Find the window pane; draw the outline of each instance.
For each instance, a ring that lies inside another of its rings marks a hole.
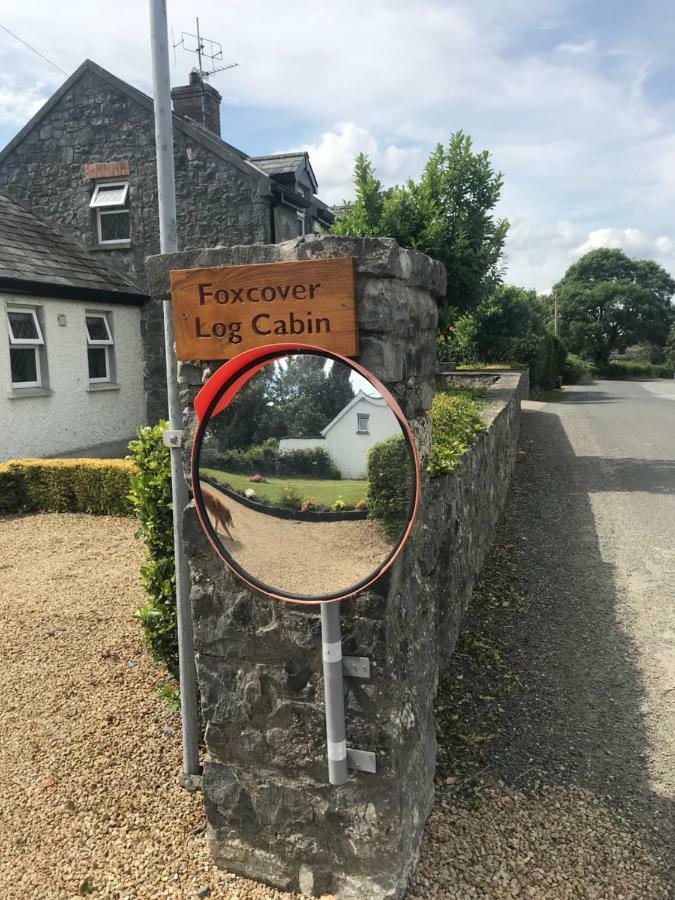
[[[96,189],[91,202],[91,206],[95,207],[123,206],[125,202],[128,184],[99,185]]]
[[[367,432],[368,430],[369,414],[357,414],[357,432]]]
[[[99,213],[100,217],[100,230],[102,242],[119,240],[128,240],[130,237],[129,212],[125,210],[117,212]]]
[[[38,341],[40,337],[36,327],[35,321],[31,313],[14,311],[9,310],[8,315],[14,339],[34,340]]]
[[[12,384],[30,383],[34,383],[38,381],[37,370],[37,350],[32,348],[10,348]]]
[[[106,349],[102,347],[88,348],[88,360],[89,376],[90,380],[95,379],[108,379],[107,364],[107,356]]]
[[[107,328],[107,324],[104,318],[99,316],[86,316],[86,322],[89,338],[92,341],[107,341],[111,339]]]

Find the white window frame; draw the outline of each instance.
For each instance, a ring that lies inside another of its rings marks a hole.
[[[361,413],[357,413],[357,434],[369,434],[369,424],[370,414]],[[365,418],[365,428],[361,428],[361,420]]]
[[[104,240],[102,236],[101,222],[102,216],[118,215],[122,214],[126,216],[128,221],[130,214],[128,209],[124,208],[103,209],[97,208],[96,211],[97,233],[97,243],[102,246],[121,245],[129,245],[130,241],[130,228],[129,231],[129,237],[125,238],[119,238]]]
[[[304,211],[295,211],[299,222],[302,223],[302,231],[299,231],[299,236],[303,236],[306,235],[306,216]]]
[[[125,207],[127,198],[129,185],[129,181],[107,182],[103,181],[96,184],[90,203],[90,208]],[[110,201],[105,199],[105,195],[111,188],[123,188],[123,192],[121,200]]]
[[[111,331],[107,312],[85,310],[85,326],[87,337],[87,349],[103,347],[105,351],[106,369],[106,375],[103,377],[89,377],[90,384],[105,383],[111,383],[112,379],[111,366],[111,355],[110,348],[115,346]],[[92,339],[90,334],[87,319],[94,318],[103,320],[108,337],[105,339]],[[87,352],[87,371],[89,376],[89,355]]]
[[[128,180],[122,181],[103,181],[97,183],[90,201],[90,208],[94,209],[96,213],[97,244],[103,246],[129,246],[131,237],[130,224],[130,215],[127,203],[129,184]],[[102,217],[108,215],[125,215],[129,224],[129,237],[119,238],[104,240],[102,234]],[[123,188],[122,196],[113,202],[105,199],[105,195],[110,188]]]
[[[45,344],[37,313],[37,309],[33,307],[13,307],[6,307],[6,316],[8,328],[10,351],[10,375],[12,387],[16,389],[42,387],[42,374],[39,348]],[[36,381],[28,381],[15,382],[11,373],[11,348],[28,350],[32,349],[34,353],[36,370]],[[21,313],[31,315],[36,328],[37,338],[16,338],[13,333],[12,324],[10,318],[10,313]]]

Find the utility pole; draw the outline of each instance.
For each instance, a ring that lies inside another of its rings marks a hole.
[[[163,306],[169,426],[163,441],[169,448],[171,464],[176,593],[183,759],[183,786],[194,785],[190,777],[200,775],[196,680],[189,577],[182,539],[182,517],[189,500],[188,488],[183,473],[181,451],[182,425],[178,389],[171,302],[165,299]],[[166,0],[150,0],[150,24],[159,209],[160,251],[164,254],[178,251],[172,118]]]

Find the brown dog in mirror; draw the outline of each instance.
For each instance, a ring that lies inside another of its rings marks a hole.
[[[200,487],[205,507],[207,511],[213,520],[214,527],[217,533],[219,525],[230,540],[232,537],[229,528],[234,526],[230,510],[221,493],[209,484],[200,480]]]

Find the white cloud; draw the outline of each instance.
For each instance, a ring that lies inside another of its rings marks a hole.
[[[39,86],[24,88],[17,88],[10,78],[5,83],[0,85],[0,122],[11,124],[21,127],[45,102],[49,94],[43,91]]]
[[[672,240],[666,236],[660,236],[653,238],[638,228],[626,228],[606,227],[593,230],[588,234],[585,240],[574,249],[575,255],[579,257],[590,251],[604,247],[621,249],[631,256],[636,256],[641,254],[650,255],[668,255],[672,249]]]
[[[302,147],[308,151],[320,185],[320,193],[323,200],[329,203],[339,203],[353,196],[353,171],[355,157],[361,152],[366,153],[374,164],[376,175],[385,185],[402,182],[413,174],[418,174],[423,158],[423,150],[419,147],[403,147],[377,140],[368,130],[351,122],[337,123],[334,130],[324,132],[316,144]]]
[[[572,55],[582,55],[584,56],[592,54],[597,48],[597,43],[594,39],[581,42],[564,42],[558,45],[556,49],[560,51],[568,53]]]

